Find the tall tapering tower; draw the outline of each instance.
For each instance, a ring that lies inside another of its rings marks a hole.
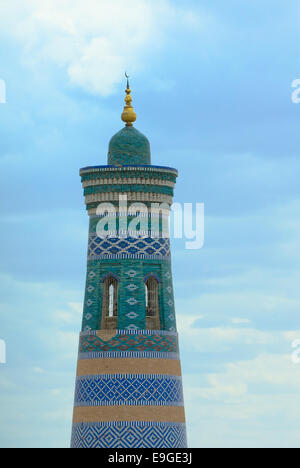
[[[83,184],[86,207],[90,218],[89,230],[87,271],[82,330],[80,337],[73,420],[72,448],[186,448],[186,432],[181,373],[175,313],[171,266],[170,240],[168,234],[168,220],[177,174],[177,169],[151,165],[150,146],[146,137],[133,127],[136,116],[131,104],[131,91],[127,79],[126,104],[121,118],[127,125],[110,140],[107,165],[82,168],[80,172]]]

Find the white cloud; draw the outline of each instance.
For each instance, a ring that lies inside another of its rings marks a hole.
[[[284,338],[289,342],[290,342],[292,346],[292,342],[299,339],[300,339],[300,330],[294,330],[290,331],[287,331],[283,333]]]
[[[46,371],[38,367],[34,367],[33,370],[34,373],[40,374],[44,374]]]
[[[250,324],[251,322],[250,320],[241,318],[233,318],[232,317],[231,322],[236,325],[243,324]]]
[[[299,409],[300,367],[292,364],[289,355],[277,354],[261,354],[254,359],[225,364],[222,372],[203,375],[189,374],[184,375],[184,385],[185,403],[191,436],[190,445],[195,447],[217,445],[236,447],[243,446],[294,446],[299,444],[299,427],[294,423],[300,415]]]
[[[207,382],[209,386],[198,387],[193,387],[185,386],[184,389],[185,397],[187,401],[196,401],[200,399],[215,400],[224,399],[229,397],[236,398],[246,394],[248,388],[246,383],[238,381],[226,382],[221,381],[217,376],[213,375],[209,375],[207,378]]]
[[[0,5],[0,15],[4,18],[14,17],[14,26],[10,32],[21,41],[26,53],[26,61],[36,66],[40,61],[51,62],[66,68],[71,83],[82,87],[87,91],[105,96],[111,94],[124,75],[126,69],[131,73],[136,73],[148,63],[147,58],[163,47],[170,27],[178,29],[199,26],[200,31],[205,26],[206,16],[201,13],[201,22],[199,15],[193,11],[175,8],[170,0],[132,0],[128,2],[121,0],[42,0],[27,0],[26,5],[18,1],[9,7]]]
[[[78,303],[72,302],[68,302],[67,306],[69,310],[64,310],[60,309],[55,311],[54,316],[55,320],[61,324],[77,324],[80,319],[82,315],[83,307],[83,303],[79,302]]]
[[[79,332],[65,332],[61,331],[57,333],[56,332],[55,338],[56,346],[56,350],[59,351],[62,359],[65,359],[71,362],[71,359],[74,359],[74,354],[76,357],[76,354],[78,346],[78,342]]]
[[[207,328],[194,328],[193,325],[199,318],[203,318],[203,316],[197,316],[178,314],[177,319],[178,329],[183,349],[203,352],[207,352],[210,350],[219,350],[220,352],[225,348],[232,347],[238,344],[243,345],[268,345],[276,343],[279,336],[284,338],[283,333],[277,333],[266,331],[261,331],[254,328],[249,328],[227,327],[223,326]]]
[[[253,398],[256,393],[260,394],[260,388],[267,389],[262,393],[269,395],[269,398],[280,394],[284,395],[289,391],[291,395],[299,393],[300,387],[300,368],[291,363],[290,355],[262,354],[251,360],[225,364],[223,372],[207,374],[202,382],[197,382],[198,378],[193,374],[185,376],[185,398],[188,406],[201,399],[213,402],[224,401],[233,403],[238,407],[239,405],[244,407],[247,398]],[[250,411],[253,417],[264,411],[262,407],[257,411],[254,407]],[[245,413],[241,412],[243,418],[249,417],[249,412]]]

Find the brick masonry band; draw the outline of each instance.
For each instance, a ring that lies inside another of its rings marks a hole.
[[[99,359],[95,358],[95,359],[78,360],[77,376],[95,375],[102,374],[106,374],[110,372],[114,374],[130,374],[134,372],[137,374],[162,374],[180,376],[181,374],[180,360],[142,358],[141,359],[123,358],[115,358]]]
[[[74,412],[73,423],[88,422],[103,422],[126,421],[164,422],[170,422],[185,423],[185,415],[183,407],[169,407],[133,406],[127,405],[129,406],[115,406],[107,407],[109,406],[93,407],[75,407]]]

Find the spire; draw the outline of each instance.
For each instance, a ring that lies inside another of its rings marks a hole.
[[[127,84],[125,101],[126,105],[125,104],[124,110],[121,116],[122,120],[125,122],[127,127],[132,127],[134,122],[136,121],[136,117],[137,117],[131,104],[132,100],[131,95],[131,90],[129,84],[129,77],[126,72],[125,75],[127,79]]]

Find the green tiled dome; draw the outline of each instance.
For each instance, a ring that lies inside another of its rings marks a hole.
[[[134,127],[125,127],[110,139],[108,157],[108,165],[151,165],[151,158],[150,143],[146,137]]]

